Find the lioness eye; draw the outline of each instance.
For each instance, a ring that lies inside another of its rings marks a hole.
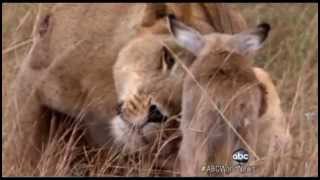
[[[167,69],[171,69],[173,66],[175,62],[174,58],[173,57],[169,51],[166,47],[163,47],[163,60],[167,68]]]
[[[149,109],[149,112],[153,112],[157,110],[157,107],[155,105],[151,105]]]
[[[157,107],[156,105],[151,105],[149,109],[148,121],[151,122],[161,122],[166,121],[167,117],[163,115]]]
[[[116,107],[116,114],[119,115],[121,114],[121,110],[123,103],[124,102],[121,102],[117,104]]]

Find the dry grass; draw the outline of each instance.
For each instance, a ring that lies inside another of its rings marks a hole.
[[[273,29],[265,47],[256,59],[257,66],[264,67],[272,76],[282,101],[282,107],[289,122],[294,141],[288,156],[284,156],[279,159],[276,167],[271,167],[272,172],[261,175],[284,176],[318,176],[318,132],[317,109],[317,69],[318,63],[317,58],[318,46],[317,42],[318,36],[318,4],[239,4],[234,6],[239,7],[249,24],[253,26],[262,21],[266,21],[270,23]],[[63,131],[58,135],[54,135],[47,151],[44,152],[37,172],[32,175],[45,176],[88,175],[92,176],[135,175],[140,176],[157,175],[175,175],[173,171],[155,170],[150,170],[153,162],[153,157],[144,157],[138,154],[134,157],[121,156],[107,153],[98,153],[94,151],[82,149],[76,144],[80,136],[76,135],[76,127],[69,131]],[[12,118],[8,117],[6,112],[10,99],[10,87],[13,82],[22,60],[28,52],[31,44],[30,40],[37,11],[37,5],[23,4],[6,4],[1,6],[3,11],[2,18],[2,61],[3,65],[2,74],[2,101],[4,113],[2,117],[2,146],[6,148],[7,139],[14,137],[7,127]],[[5,175],[18,176],[25,173],[17,165],[8,167],[3,173]],[[68,138],[67,142],[61,141],[64,137]]]

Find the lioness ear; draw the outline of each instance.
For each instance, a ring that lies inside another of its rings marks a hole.
[[[170,15],[168,16],[169,30],[170,32],[174,37],[178,44],[187,49],[195,55],[198,55],[204,46],[205,44],[205,42],[201,34],[197,31],[177,20],[176,20],[174,16]]]
[[[165,17],[166,11],[166,7],[165,3],[150,3],[145,5],[145,8],[143,13],[141,26],[143,27],[147,27],[151,26],[159,19],[163,17]]]
[[[265,23],[260,23],[257,27],[250,31],[244,32],[239,33],[232,36],[230,40],[228,41],[227,46],[230,50],[239,54],[247,56],[248,55],[253,55],[256,51],[262,47],[263,43],[268,36],[269,32],[271,28],[269,24]]]

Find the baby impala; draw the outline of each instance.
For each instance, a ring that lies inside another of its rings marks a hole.
[[[260,48],[267,37],[271,26],[265,22],[250,30],[232,35],[228,34],[213,33],[206,35],[202,35],[197,31],[173,18],[169,18],[170,30],[178,44],[190,51],[197,57],[189,69],[183,84],[182,113],[182,118],[180,127],[183,137],[179,153],[181,174],[183,176],[208,175],[208,171],[203,171],[203,166],[208,165],[232,165],[236,162],[232,157],[233,152],[241,148],[247,150],[249,154],[249,162],[256,160],[268,154],[279,150],[290,141],[291,137],[286,127],[286,124],[282,114],[279,97],[271,80],[266,72],[259,68],[254,68],[251,60],[256,51]],[[220,174],[210,174],[213,175],[222,175]]]

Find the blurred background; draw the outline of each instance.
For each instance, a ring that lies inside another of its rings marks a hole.
[[[233,7],[240,10],[250,26],[254,26],[263,21],[271,24],[272,30],[263,50],[256,56],[255,60],[256,66],[265,68],[270,74],[276,86],[282,102],[282,107],[290,124],[291,131],[294,137],[294,144],[292,147],[293,155],[290,161],[279,162],[279,166],[275,175],[298,176],[318,176],[318,117],[317,113],[318,97],[318,85],[317,80],[318,68],[318,4],[313,4],[301,3],[297,4],[293,3],[288,4],[284,3],[279,4],[275,3],[270,4],[260,3],[256,4],[246,3],[240,4],[232,4]],[[10,86],[14,81],[15,76],[21,62],[28,52],[32,43],[31,38],[32,31],[38,9],[38,4],[2,4],[2,107],[5,113],[10,91]],[[2,116],[2,145],[6,137],[6,121],[9,121],[4,113]]]

